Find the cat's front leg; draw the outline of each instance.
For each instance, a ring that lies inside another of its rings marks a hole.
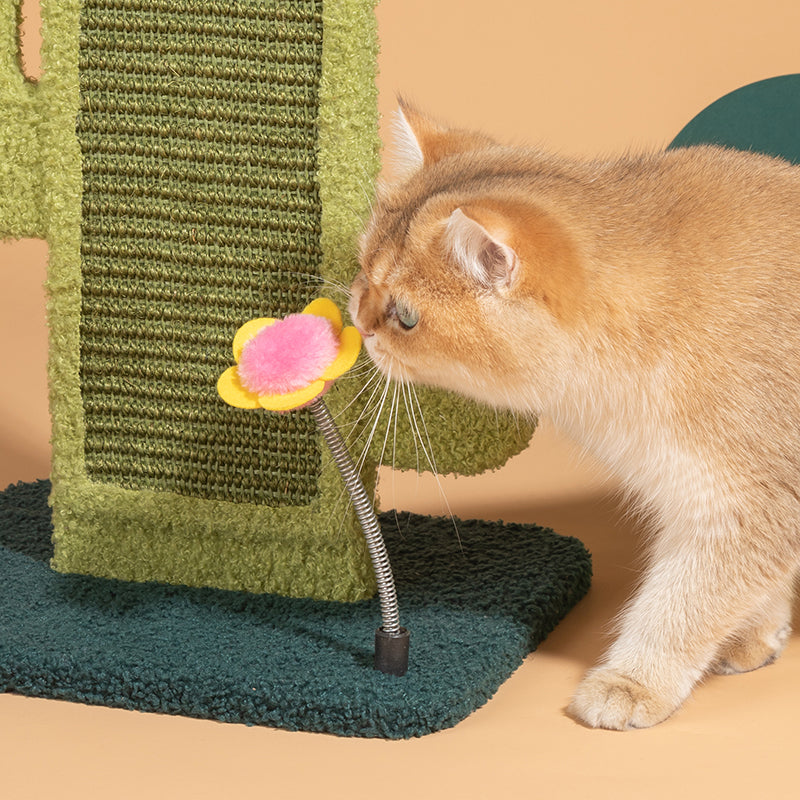
[[[682,703],[688,694],[673,690],[658,689],[645,685],[612,667],[600,666],[588,672],[579,686],[567,710],[572,717],[591,727],[615,730],[625,730],[651,727],[667,719]]]
[[[735,634],[769,604],[768,598],[789,596],[793,566],[776,557],[772,563],[764,563],[764,543],[741,529],[741,523],[706,527],[662,536],[642,586],[622,618],[621,633],[601,665],[587,673],[574,696],[567,713],[593,727],[622,730],[653,726],[670,716],[688,697],[694,685],[717,661],[722,643],[734,641]],[[778,608],[787,626],[788,599]]]

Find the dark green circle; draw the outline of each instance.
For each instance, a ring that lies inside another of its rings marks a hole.
[[[686,125],[669,146],[673,148],[702,144],[714,144],[781,157],[794,163],[800,163],[800,74],[791,74],[759,81],[745,86],[722,97],[703,110]]]

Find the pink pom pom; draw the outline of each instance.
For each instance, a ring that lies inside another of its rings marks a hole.
[[[323,372],[337,357],[341,345],[330,321],[326,318],[310,314],[293,314],[264,328],[245,344],[239,360],[239,375],[244,388],[259,395],[284,394],[300,390],[319,378]]]

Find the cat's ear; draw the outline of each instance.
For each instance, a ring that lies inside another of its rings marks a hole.
[[[519,260],[516,252],[500,236],[492,234],[480,223],[468,215],[461,209],[457,207],[448,218],[446,229],[446,242],[451,255],[465,273],[486,287],[507,289],[512,286],[519,273]]]
[[[410,176],[422,168],[425,160],[421,142],[422,134],[417,134],[410,121],[417,116],[405,103],[401,102],[393,117],[394,163],[395,169],[403,176]]]
[[[448,128],[431,119],[401,98],[393,120],[394,138],[394,155],[395,167],[402,177],[409,177],[425,166],[430,166],[445,157],[493,145],[494,141],[480,133]]]

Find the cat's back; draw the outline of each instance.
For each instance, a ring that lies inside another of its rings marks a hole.
[[[591,225],[594,218],[607,232],[627,228],[632,231],[648,230],[652,242],[658,241],[660,232],[674,245],[682,234],[695,243],[725,233],[740,243],[749,235],[757,239],[772,238],[778,230],[800,238],[800,166],[766,155],[713,146],[696,146],[610,160],[574,164],[572,174],[579,191],[573,193],[574,204],[570,202],[570,187],[565,184],[561,197],[577,214],[583,212],[584,223]],[[586,216],[587,202],[595,213]]]
[[[687,218],[692,214],[708,217],[713,214],[723,224],[735,218],[739,223],[757,219],[760,223],[771,218],[777,226],[786,226],[794,222],[800,233],[800,167],[781,159],[762,154],[712,146],[698,146],[670,150],[630,162],[621,161],[617,166],[620,189],[633,192],[639,200],[639,209],[660,212],[658,217],[674,212],[680,218]]]
[[[800,347],[800,167],[775,157],[710,146],[700,146],[612,159],[566,163],[560,176],[532,166],[527,192],[556,216],[575,251],[585,282],[579,302],[589,331],[599,326],[629,348],[639,334],[655,354],[667,348],[695,361],[701,371],[722,374],[733,364],[770,364],[773,377],[780,363],[783,376],[796,390],[800,377],[796,355]]]
[[[701,145],[619,162],[607,168],[608,230],[597,237],[603,273],[608,265],[610,282],[597,275],[606,292],[613,292],[619,277],[612,264],[635,280],[629,281],[623,303],[640,309],[662,338],[697,366],[695,377],[686,384],[693,398],[704,398],[712,409],[717,402],[738,402],[742,407],[769,406],[775,418],[799,420],[800,342],[800,166],[761,154]],[[763,397],[763,386],[771,386],[771,397]]]
[[[649,278],[684,288],[694,285],[697,299],[720,300],[726,293],[746,294],[749,286],[783,288],[800,302],[800,166],[762,154],[710,146],[696,146],[588,165],[580,200],[577,192],[569,205],[570,226],[588,258],[613,270],[634,271],[645,286]]]

